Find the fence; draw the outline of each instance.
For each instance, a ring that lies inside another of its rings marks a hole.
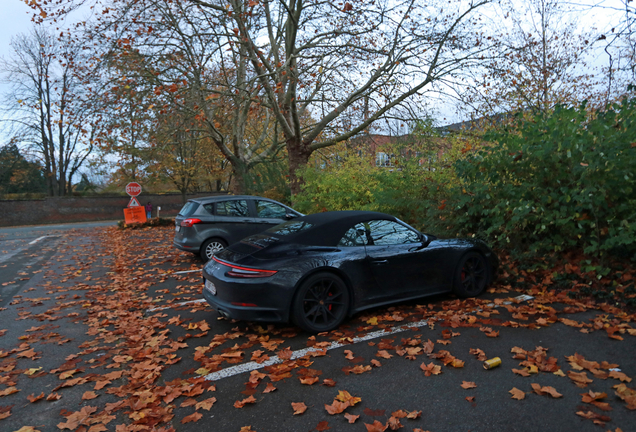
[[[129,204],[130,196],[90,196],[88,197],[51,197],[33,200],[10,200],[0,201],[0,226],[10,226],[31,225],[108,220],[123,220],[123,209]],[[181,194],[142,194],[137,198],[142,206],[151,201],[153,208],[153,217],[156,216],[157,206],[161,207],[160,215],[170,217],[176,215],[183,205]],[[187,195],[188,199],[198,197],[217,195],[224,195],[224,193],[211,192]]]

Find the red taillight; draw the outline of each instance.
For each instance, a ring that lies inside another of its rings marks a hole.
[[[180,223],[180,226],[185,227],[191,227],[195,224],[203,222],[200,219],[196,218],[187,218]]]
[[[268,277],[274,275],[278,271],[250,268],[238,266],[222,261],[217,258],[213,256],[212,259],[217,262],[223,265],[230,267],[232,269],[225,274],[228,276],[244,278],[255,278]]]

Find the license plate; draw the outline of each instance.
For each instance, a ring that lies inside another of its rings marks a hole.
[[[180,225],[176,225],[175,227],[175,231],[178,232],[179,232],[181,227]]]
[[[216,295],[216,289],[215,285],[211,281],[206,279],[205,282],[205,287],[212,295]]]

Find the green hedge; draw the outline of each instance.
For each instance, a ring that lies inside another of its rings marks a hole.
[[[464,232],[476,233],[507,249],[535,254],[579,248],[583,248],[585,253],[601,256],[611,251],[627,250],[631,253],[636,245],[636,100],[626,100],[592,116],[587,112],[585,104],[575,108],[558,107],[550,115],[537,115],[529,119],[519,119],[516,127],[493,132],[484,137],[491,143],[473,156],[458,161],[455,166],[462,186],[454,190],[452,208],[452,223]]]

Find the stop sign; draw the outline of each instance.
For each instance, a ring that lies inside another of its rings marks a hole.
[[[125,189],[127,194],[131,196],[138,196],[141,192],[142,189],[140,184],[136,182],[132,182],[128,184],[127,184]]]

